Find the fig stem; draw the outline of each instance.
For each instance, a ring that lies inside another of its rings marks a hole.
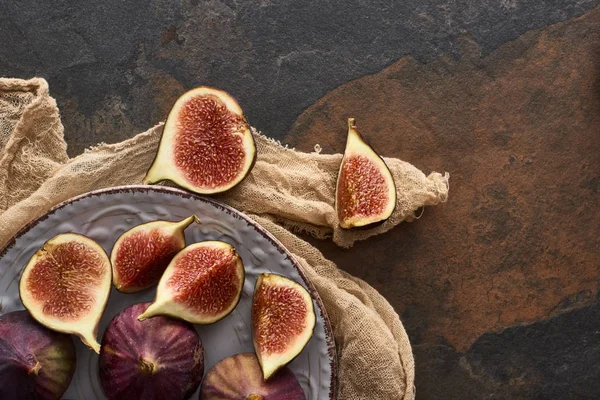
[[[196,215],[193,215],[180,221],[176,223],[175,222],[175,226],[176,230],[183,230],[188,227],[188,226],[194,222],[200,224],[200,220],[199,219]]]
[[[355,129],[356,127],[355,118],[348,118],[348,128],[351,129]]]
[[[80,338],[82,339],[83,343],[94,351],[98,354],[100,353],[100,345],[97,341],[95,335],[91,333],[88,333],[84,334],[79,334]]]
[[[29,370],[28,373],[30,375],[37,375],[39,371],[42,367],[39,361],[37,361],[34,367]]]
[[[163,305],[159,303],[155,302],[150,304],[142,314],[141,314],[136,318],[140,321],[143,321],[149,318],[153,317],[158,314],[156,311],[160,312],[160,306]]]

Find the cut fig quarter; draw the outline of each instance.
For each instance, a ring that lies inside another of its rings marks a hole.
[[[265,380],[269,379],[274,373],[294,359],[306,346],[313,334],[316,320],[312,298],[306,289],[300,284],[281,275],[263,273],[258,277],[255,287],[252,304],[251,313],[252,332],[254,348]]]
[[[245,272],[242,260],[232,245],[221,241],[204,241],[189,245],[179,252],[170,263],[160,280],[157,289],[155,300],[137,319],[142,320],[158,315],[164,315],[182,319],[194,324],[210,324],[220,320],[232,312],[237,305],[240,299],[245,277]]]
[[[199,219],[194,215],[177,222],[158,220],[138,225],[123,233],[116,241],[111,253],[111,261],[113,277],[113,284],[118,291],[125,293],[135,293],[146,289],[158,283],[169,263],[177,253],[185,247],[185,238],[184,231],[192,222],[200,223]]]
[[[354,118],[349,118],[347,139],[345,151],[339,170],[336,188],[335,201],[335,207],[340,227],[347,229],[352,228],[367,227],[384,222],[391,216],[396,206],[396,189],[393,177],[385,162],[363,138],[357,129]]]
[[[46,327],[55,331],[72,334],[79,336],[84,344],[99,353],[100,346],[96,339],[100,319],[107,303],[111,286],[111,270],[110,261],[104,249],[93,240],[83,235],[72,233],[64,233],[56,236],[46,242],[32,257],[23,271],[19,285],[20,296],[23,304],[33,318]]]
[[[181,95],[172,108],[165,123],[157,154],[143,181],[144,184],[152,184],[165,180],[169,180],[186,189],[199,194],[211,194],[223,192],[235,186],[243,180],[253,167],[256,156],[256,148],[253,136],[242,110],[236,100],[226,92],[208,87],[198,87]]]

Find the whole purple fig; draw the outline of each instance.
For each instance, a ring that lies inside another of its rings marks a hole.
[[[294,374],[289,368],[284,366],[265,381],[257,356],[253,353],[241,353],[226,358],[220,361],[208,370],[201,387],[199,400],[306,400],[305,396],[302,388]]]
[[[27,311],[15,311],[0,316],[0,399],[7,400],[56,400],[60,399],[68,387],[74,374],[76,362],[74,345],[72,339],[69,335],[52,331],[39,324],[31,317]]]
[[[188,400],[199,386],[204,370],[204,350],[196,331],[190,323],[169,317],[157,316],[140,322],[137,317],[147,308],[150,303],[139,303],[126,308],[114,317],[105,331],[102,342],[99,361],[100,381],[106,397],[110,400],[129,400],[133,399],[156,400]]]

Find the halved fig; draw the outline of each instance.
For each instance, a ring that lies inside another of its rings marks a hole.
[[[188,246],[178,253],[168,266],[158,285],[155,301],[138,318],[142,320],[158,315],[166,315],[182,319],[195,324],[211,324],[227,316],[238,304],[241,294],[245,277],[243,262],[233,247],[227,243],[220,241],[203,241]]]
[[[60,234],[49,240],[33,255],[23,272],[19,287],[21,300],[34,319],[50,329],[79,336],[85,345],[99,353],[100,346],[96,339],[99,322],[107,302],[111,286],[111,270],[110,261],[104,249],[90,238],[79,234],[66,233]]]
[[[235,99],[226,92],[208,87],[198,87],[185,93],[176,101],[169,114],[165,123],[157,155],[142,183],[150,184],[165,180],[169,180],[191,191],[202,194],[209,194],[223,192],[233,187],[243,180],[254,164],[256,153],[255,142],[241,108]]]
[[[356,127],[354,118],[348,118],[348,132],[346,146],[338,175],[335,199],[335,207],[340,226],[344,228],[365,227],[375,224],[381,223],[390,217],[396,207],[396,187],[391,173],[384,161],[363,138]]]
[[[75,349],[72,338],[68,335],[50,330],[35,321],[25,310],[8,313],[0,317],[0,399],[7,400],[60,400],[72,380],[76,364]]]
[[[188,400],[200,384],[204,370],[204,351],[200,338],[192,325],[186,322],[167,317],[158,317],[138,322],[137,317],[150,303],[139,303],[126,308],[114,317],[104,333],[99,361],[100,381],[105,394],[109,400],[129,400],[133,399],[156,400]]]
[[[279,369],[295,358],[304,348],[312,336],[315,324],[315,314],[311,296],[303,286],[281,275],[263,273],[258,277],[255,287],[251,311],[252,334],[254,347],[263,372],[264,380],[268,379]]]
[[[294,373],[288,367],[283,367],[267,381],[265,381],[256,355],[252,353],[242,353],[222,359],[208,371],[202,383],[199,400],[228,400],[232,399],[247,400],[306,400],[305,395]]]
[[[111,252],[111,261],[113,277],[113,284],[119,292],[132,293],[141,291],[157,284],[169,263],[178,252],[185,247],[185,239],[184,230],[194,221],[199,222],[198,218],[194,215],[178,222],[157,220],[136,226],[122,234],[117,240]]]

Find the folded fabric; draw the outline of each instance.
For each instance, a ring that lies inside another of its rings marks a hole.
[[[215,198],[246,213],[266,228],[293,253],[319,292],[332,323],[339,361],[338,382],[339,399],[414,399],[414,363],[409,341],[398,315],[387,301],[366,283],[343,272],[311,245],[293,233],[303,231],[320,238],[331,237],[338,246],[349,247],[356,241],[387,231],[402,221],[413,219],[418,208],[446,201],[448,193],[448,177],[435,172],[427,176],[410,164],[394,158],[385,159],[395,179],[398,197],[396,210],[390,219],[375,228],[356,231],[341,230],[338,226],[334,206],[335,183],[342,154],[303,153],[285,147],[253,130],[258,152],[257,162],[248,177],[237,187]],[[0,79],[0,246],[4,246],[20,228],[55,205],[77,195],[100,188],[140,183],[151,163],[156,152],[162,128],[162,123],[119,144],[101,144],[72,159],[68,158],[58,109],[54,100],[49,94],[47,82],[39,77],[30,80]]]

